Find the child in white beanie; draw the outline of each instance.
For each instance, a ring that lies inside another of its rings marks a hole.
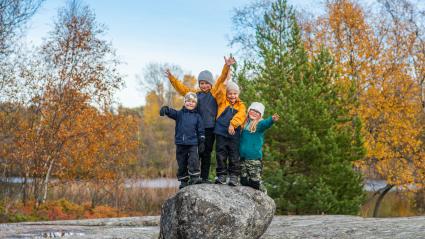
[[[262,103],[257,102],[253,102],[248,109],[248,115],[245,121],[241,137],[239,152],[240,150],[241,166],[241,184],[244,186],[249,186],[261,191],[266,192],[265,186],[261,184],[262,174],[262,148],[264,141],[264,132],[273,125],[273,123],[279,120],[279,115],[275,114],[264,120],[263,118],[265,107]]]
[[[223,83],[219,85],[221,94],[217,94],[218,111],[216,125],[214,131],[216,135],[216,159],[217,163],[216,172],[217,177],[216,182],[218,184],[227,184],[227,178],[229,175],[229,180],[228,185],[233,186],[237,186],[239,183],[240,168],[239,149],[239,144],[241,127],[246,117],[246,108],[244,103],[239,98],[240,89],[236,83],[229,81],[225,87]]]
[[[205,148],[205,135],[203,123],[200,114],[196,111],[196,107],[198,99],[196,93],[190,92],[184,96],[184,105],[182,109],[178,111],[167,106],[163,106],[160,110],[160,116],[167,116],[176,121],[175,133],[176,155],[178,166],[177,178],[180,182],[179,188],[181,189],[191,184],[197,184],[201,183],[198,150],[202,152]]]

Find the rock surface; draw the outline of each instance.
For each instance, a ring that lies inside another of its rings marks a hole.
[[[205,184],[186,187],[164,203],[161,211],[160,234],[160,239],[180,239],[189,238],[218,239],[223,238],[242,239],[246,238],[253,239],[258,238],[263,235],[272,220],[275,210],[275,203],[269,196],[257,190],[247,187],[231,187],[224,185]]]
[[[319,215],[317,216],[275,216],[271,224],[261,239],[310,238],[377,239],[402,239],[425,238],[425,216],[420,217],[386,218],[364,218],[352,216]],[[0,238],[79,238],[83,239],[94,238],[110,238],[157,239],[159,234],[159,228],[160,216],[151,216],[149,217],[115,218],[103,219],[81,220],[27,223],[5,224],[0,224]]]
[[[0,238],[16,239],[29,238],[79,238],[83,239],[94,238],[115,238],[154,239],[158,238],[160,216],[147,216],[145,217],[111,218],[105,219],[74,220],[62,221],[30,222],[24,223],[0,224]]]
[[[364,218],[355,216],[333,215],[318,215],[316,216],[283,216],[275,217],[269,228],[262,238],[273,239],[283,238],[290,239],[313,238],[328,238],[351,239],[414,239],[425,238],[425,216],[419,217],[383,218]]]

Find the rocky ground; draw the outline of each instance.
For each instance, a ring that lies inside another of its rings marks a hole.
[[[365,218],[350,216],[319,215],[321,216],[275,216],[270,227],[262,237],[262,239],[287,238],[386,238],[401,238],[405,239],[410,238],[425,238],[425,217],[393,218]],[[134,238],[145,239],[158,238],[159,228],[159,216],[153,216],[149,217],[142,217],[85,220],[63,221],[28,223],[6,224],[0,224],[0,238]]]

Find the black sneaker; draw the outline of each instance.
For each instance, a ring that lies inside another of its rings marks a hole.
[[[185,187],[189,185],[188,182],[189,181],[180,181],[179,189],[183,189]]]
[[[230,186],[238,186],[239,184],[238,176],[234,175],[230,175],[230,178],[228,184]]]
[[[255,180],[251,180],[250,178],[249,183],[250,185],[249,186],[257,190],[260,190],[260,181]]]
[[[208,179],[202,179],[202,184],[212,184],[212,182]]]
[[[249,186],[249,179],[246,177],[240,177],[240,184],[243,186]]]
[[[216,178],[215,183],[216,184],[226,184],[227,180],[227,175],[220,175]]]
[[[199,177],[192,177],[194,178],[190,178],[189,183],[189,185],[200,184],[202,183],[202,179]]]

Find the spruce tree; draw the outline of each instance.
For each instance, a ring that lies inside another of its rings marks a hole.
[[[304,48],[299,27],[293,9],[283,0],[276,0],[264,16],[264,21],[256,25],[256,59],[246,59],[237,75],[238,81],[242,88],[242,98],[248,105],[254,101],[262,102],[266,107],[266,114],[279,113],[282,119],[267,132],[264,163],[265,163],[264,179],[270,195],[276,201],[278,213],[291,214],[358,214],[364,196],[361,175],[353,169],[353,161],[363,158],[364,150],[360,133],[361,122],[349,112],[351,102],[347,100],[337,83],[338,77],[332,57],[325,49],[316,54],[308,54]]]

